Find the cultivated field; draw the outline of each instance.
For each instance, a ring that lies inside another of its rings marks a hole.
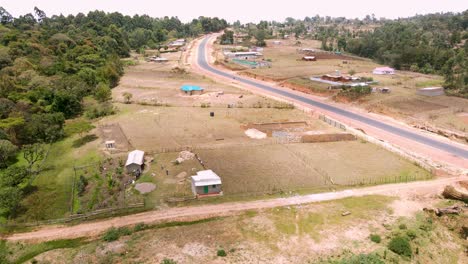
[[[369,184],[431,178],[430,174],[426,171],[405,160],[374,145],[357,141],[350,142],[312,143],[260,146],[238,147],[225,149],[203,150],[196,151],[208,168],[213,169],[223,178],[223,190],[226,195],[235,194],[260,193],[272,193],[282,191],[308,191],[328,187],[335,187],[351,185]]]

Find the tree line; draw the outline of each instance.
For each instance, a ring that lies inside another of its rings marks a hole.
[[[226,28],[227,23],[224,19],[201,17],[184,24],[176,17],[153,18],[145,15],[126,16],[116,12],[112,13],[93,11],[87,14],[48,16],[36,6],[32,12],[15,18],[4,8],[0,7],[0,214],[14,214],[18,203],[18,199],[22,196],[36,174],[38,160],[44,159],[44,145],[52,143],[64,137],[64,120],[84,115],[92,119],[113,113],[111,98],[111,89],[117,85],[123,72],[122,58],[129,56],[131,49],[150,48],[159,48],[171,39],[193,37],[205,33],[218,31]],[[13,165],[20,150],[26,160],[29,156],[28,166],[19,166]]]

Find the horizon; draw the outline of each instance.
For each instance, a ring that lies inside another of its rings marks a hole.
[[[130,16],[139,15],[147,15],[151,17],[177,17],[183,22],[189,22],[201,16],[208,17],[217,17],[231,23],[238,20],[242,23],[252,22],[257,23],[262,20],[283,22],[288,16],[299,20],[317,15],[335,17],[345,17],[349,19],[360,18],[374,14],[377,19],[383,18],[392,19],[403,18],[434,13],[459,13],[468,9],[456,0],[439,1],[433,0],[426,1],[422,0],[410,1],[396,0],[388,4],[383,4],[368,0],[343,1],[337,0],[337,4],[331,6],[327,3],[313,3],[312,1],[292,0],[288,6],[281,6],[276,3],[268,4],[267,14],[262,16],[258,14],[260,10],[266,9],[263,2],[253,2],[245,0],[239,0],[236,6],[225,8],[216,1],[211,0],[187,1],[179,1],[177,6],[171,5],[159,6],[155,3],[147,3],[143,0],[134,0],[131,5],[127,2],[122,0],[112,1],[112,5],[104,1],[97,1],[85,0],[75,3],[71,3],[53,0],[45,1],[30,0],[22,1],[4,0],[0,6],[4,8],[15,18],[32,12],[35,6],[44,11],[48,17],[55,15],[75,15],[79,13],[86,13],[97,10],[108,13],[117,12]],[[400,8],[403,4],[408,8]],[[181,4],[185,8],[180,8]]]

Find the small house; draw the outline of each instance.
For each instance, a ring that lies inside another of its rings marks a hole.
[[[183,85],[181,88],[181,90],[183,93],[191,95],[196,94],[202,94],[204,90],[203,88],[199,86],[189,85]]]
[[[391,75],[395,74],[395,69],[388,67],[378,67],[373,70],[373,74],[382,75]]]
[[[134,150],[134,151],[129,152],[127,160],[125,164],[126,171],[129,173],[134,173],[138,175],[140,174],[143,169],[144,161],[144,152],[140,150]]]
[[[197,196],[210,195],[222,194],[221,187],[221,178],[215,173],[211,170],[205,170],[197,172],[197,175],[191,176],[191,182],[193,194]]]
[[[168,46],[174,48],[176,48],[184,46],[186,42],[185,39],[177,39],[177,40],[170,42]]]

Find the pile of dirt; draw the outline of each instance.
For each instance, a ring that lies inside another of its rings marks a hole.
[[[189,151],[181,151],[179,154],[179,159],[181,159],[183,161],[188,160],[192,160],[195,156],[195,154]]]
[[[135,189],[139,191],[142,194],[148,193],[153,191],[157,187],[152,183],[139,183],[135,185]]]
[[[252,128],[247,130],[246,129],[245,134],[249,137],[255,139],[263,139],[267,137],[267,134],[260,131],[256,129]]]

